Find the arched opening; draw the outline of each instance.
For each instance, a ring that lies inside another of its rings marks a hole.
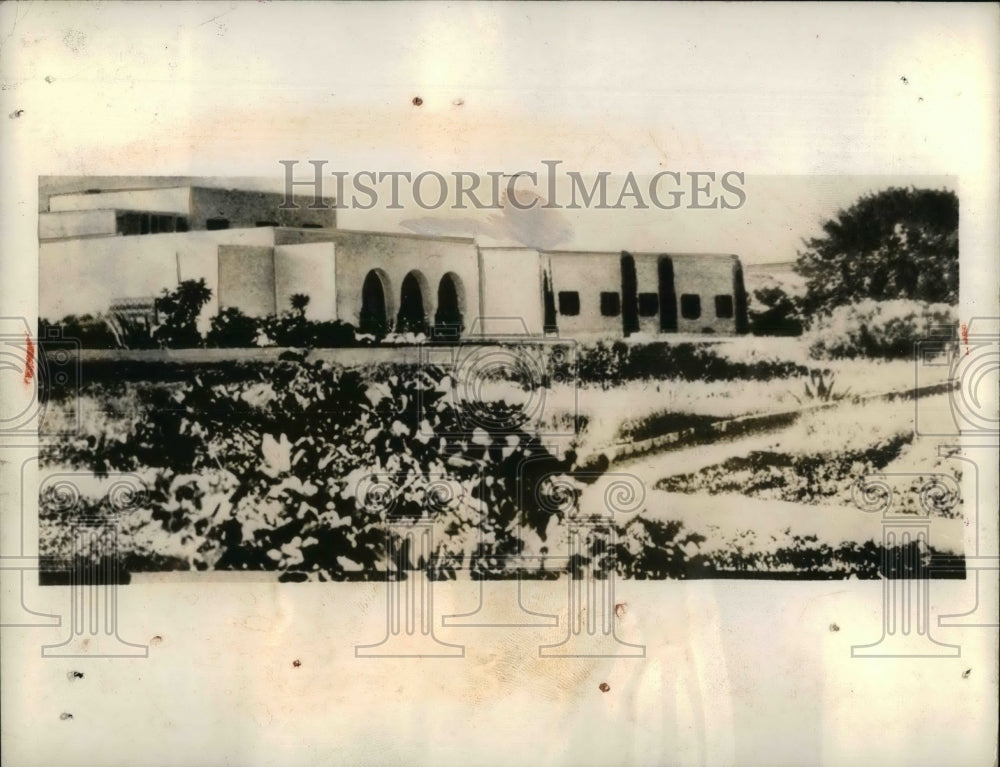
[[[428,325],[424,299],[426,281],[418,271],[411,271],[405,277],[401,286],[399,311],[396,326],[397,333],[428,333]]]
[[[388,287],[388,278],[379,270],[370,270],[365,278],[362,289],[362,304],[359,319],[359,332],[381,337],[385,336],[390,330],[389,314],[387,301]]]
[[[457,340],[464,329],[464,315],[465,297],[460,278],[454,272],[448,272],[441,279],[438,286],[437,307],[434,320],[434,335],[436,339],[445,340]]]

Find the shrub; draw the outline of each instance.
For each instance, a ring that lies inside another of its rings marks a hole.
[[[410,567],[433,566],[436,577],[450,577],[462,565],[482,574],[502,574],[506,569],[500,557],[518,553],[525,526],[544,539],[551,520],[563,513],[543,508],[532,499],[519,503],[521,468],[529,459],[534,471],[558,472],[568,468],[572,458],[558,459],[530,432],[484,427],[470,437],[446,392],[444,371],[429,367],[412,376],[386,375],[382,381],[366,381],[360,374],[325,363],[280,362],[258,369],[258,375],[234,381],[224,369],[204,368],[185,384],[141,390],[142,413],[121,422],[113,435],[102,432],[63,442],[45,458],[94,472],[139,471],[151,476],[141,538],[161,542],[143,565],[142,557],[132,557],[133,567],[146,567],[179,546],[190,568],[272,570],[318,579],[385,577],[388,558],[386,524],[390,517],[401,523],[432,519],[441,530],[430,562],[406,555]],[[364,502],[360,488],[377,477],[396,477],[374,504]],[[455,502],[435,501],[442,490]],[[60,539],[49,530],[44,540]]]
[[[331,321],[318,321],[311,323],[310,345],[319,348],[349,347],[357,344],[355,329],[350,323],[339,320]]]
[[[235,307],[226,307],[211,319],[211,326],[206,338],[206,344],[211,347],[230,348],[242,348],[255,346],[261,324],[258,319],[247,316],[239,309]]]
[[[814,322],[807,336],[810,355],[815,359],[873,358],[894,359],[912,358],[916,342],[940,333],[941,327],[954,328],[958,325],[955,309],[947,304],[931,304],[906,300],[878,301],[866,300],[858,303],[840,307]]]
[[[163,290],[162,294],[155,299],[155,307],[162,319],[161,323],[154,331],[154,337],[160,345],[166,348],[188,348],[201,346],[203,340],[197,328],[197,320],[203,308],[211,298],[212,293],[203,279],[182,281],[174,291]]]
[[[800,404],[807,402],[836,402],[846,398],[851,388],[841,390],[835,389],[836,377],[830,369],[811,368],[807,379],[803,381],[803,398],[799,397],[792,393],[792,397]]]
[[[151,327],[145,320],[118,313],[114,313],[105,319],[105,323],[115,339],[115,348],[122,349],[149,349],[156,348],[156,344]]]
[[[620,341],[609,343],[602,341],[592,345],[580,346],[577,351],[575,377],[581,383],[599,383],[605,388],[633,380],[727,381],[732,380],[768,380],[809,373],[807,369],[790,361],[761,359],[744,362],[727,359],[710,347],[691,343],[656,342],[644,344],[627,344]],[[553,364],[553,373],[567,377],[575,374],[567,368],[569,361],[563,361],[563,369]]]
[[[272,343],[280,347],[319,348],[332,348],[353,346],[357,343],[354,326],[340,320],[326,321],[310,321],[296,310],[265,318],[262,323],[263,332]]]
[[[803,323],[799,306],[796,300],[779,287],[774,286],[756,290],[753,294],[754,301],[765,308],[759,310],[751,303],[748,314],[751,333],[756,336],[766,335],[773,336],[800,336],[803,331]]]
[[[117,341],[113,332],[103,318],[88,314],[78,315],[68,315],[61,320],[53,322],[43,318],[39,318],[38,327],[39,338],[43,339],[51,337],[54,332],[65,339],[78,342],[83,349],[113,349],[118,348]]]

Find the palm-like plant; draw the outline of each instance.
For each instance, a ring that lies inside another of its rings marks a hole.
[[[302,293],[295,293],[290,296],[290,303],[292,308],[300,317],[304,317],[306,309],[310,301],[309,295]]]

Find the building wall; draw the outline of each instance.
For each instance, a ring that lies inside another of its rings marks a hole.
[[[315,320],[341,319],[359,326],[365,277],[375,271],[385,288],[388,319],[396,324],[404,280],[411,272],[418,278],[426,323],[433,324],[438,307],[438,289],[447,274],[458,286],[465,333],[507,334],[518,333],[542,334],[544,319],[544,274],[550,275],[559,336],[624,336],[621,254],[612,252],[540,252],[531,248],[477,246],[473,239],[335,230],[336,210],[309,210],[310,198],[297,198],[299,209],[281,210],[284,195],[200,187],[60,195],[50,198],[51,213],[39,214],[41,315],[56,321],[68,314],[103,313],[116,296],[154,296],[177,285],[179,263],[181,279],[204,279],[214,296],[198,321],[203,330],[220,307],[237,307],[249,315],[263,316],[290,309],[290,295],[301,292],[311,296],[306,315]],[[677,303],[677,333],[736,333],[741,327],[738,315],[742,303],[734,293],[734,270],[739,263],[737,256],[718,254],[671,254]],[[123,237],[101,237],[116,231],[115,210],[157,211],[186,217],[191,231]],[[637,318],[639,333],[660,334],[658,253],[636,253],[634,257],[638,299],[644,293],[656,295],[655,313]],[[687,318],[683,312],[684,295],[700,297],[700,317]],[[730,296],[734,317],[717,317],[715,296]],[[572,314],[560,302],[560,293],[578,296],[579,310]],[[224,219],[230,228],[206,230],[212,218]],[[610,313],[602,311],[602,293],[618,307]]]
[[[276,313],[275,258],[274,248],[267,245],[219,245],[217,254],[218,272],[218,303],[220,309],[234,307],[251,316],[266,316]]]
[[[393,321],[399,309],[403,279],[412,271],[417,272],[424,287],[423,294],[424,313],[428,323],[432,323],[437,309],[438,287],[445,274],[453,274],[460,285],[460,302],[463,306],[465,333],[469,330],[471,321],[478,313],[480,296],[477,250],[473,240],[462,238],[435,238],[395,234],[322,230],[318,231],[279,229],[276,236],[279,244],[328,241],[334,244],[336,254],[335,285],[337,312],[339,318],[358,327],[362,304],[362,287],[369,272],[375,269],[385,276],[387,307]]]
[[[116,211],[112,209],[95,209],[78,211],[63,211],[52,213],[39,213],[39,240],[45,240],[75,237],[110,236],[116,235]]]
[[[504,335],[526,332],[533,335],[542,335],[543,328],[542,276],[538,251],[530,248],[502,247],[481,247],[479,251],[482,267],[483,303],[481,328],[483,333],[492,333]]]
[[[660,334],[659,277],[659,262],[662,255],[668,255],[672,261],[677,309],[677,333],[711,333],[732,334],[737,332],[737,312],[739,304],[734,293],[734,267],[740,262],[736,256],[725,254],[671,254],[640,253],[632,255],[634,259],[638,294],[646,293],[657,294],[657,311],[655,315],[638,317],[639,333]],[[557,310],[557,322],[560,335],[596,335],[619,337],[624,336],[621,253],[572,252],[542,253],[542,260],[551,270]],[[560,311],[560,292],[575,292],[579,297],[579,313],[574,316]],[[601,314],[601,292],[618,294],[619,314],[612,316]],[[699,296],[700,316],[696,318],[684,318],[682,308],[684,295]],[[733,306],[733,317],[725,318],[716,316],[716,296],[730,296]]]
[[[171,188],[116,191],[105,191],[98,193],[80,193],[53,195],[49,198],[49,210],[53,212],[64,211],[77,211],[101,209],[136,210],[188,215],[190,207],[190,187],[169,187]]]
[[[736,334],[735,310],[737,303],[734,294],[733,269],[739,262],[738,257],[730,255],[681,254],[671,256],[674,266],[675,282],[678,305],[678,332],[699,333],[708,331],[725,334]],[[682,316],[680,307],[683,294],[695,294],[701,297],[701,317],[697,319],[686,319]],[[729,319],[715,317],[715,295],[727,295],[733,297],[734,317]]]
[[[310,226],[331,228],[336,226],[336,212],[331,199],[325,199],[326,209],[312,209],[307,207],[315,202],[312,196],[295,196],[294,201],[299,207],[295,209],[281,209],[285,196],[280,193],[271,193],[201,187],[191,187],[190,195],[189,228],[193,230],[207,229],[209,219],[226,219],[230,228],[248,228],[260,225],[285,226]]]
[[[557,324],[559,335],[596,334],[618,337],[623,335],[622,316],[607,317],[602,315],[600,309],[600,295],[602,291],[620,293],[621,285],[620,254],[604,253],[567,252],[542,254],[550,266],[552,278],[552,288],[555,295]],[[560,293],[576,293],[579,300],[579,311],[578,315],[565,314],[560,304]]]
[[[274,229],[255,229],[170,233],[132,237],[105,237],[41,242],[39,249],[39,315],[55,321],[69,314],[94,314],[106,311],[113,300],[123,296],[154,296],[177,286],[177,262],[182,280],[203,278],[212,292],[212,299],[202,312],[198,327],[206,330],[210,317],[218,312],[218,248],[220,244],[247,245],[273,245]]]
[[[291,295],[298,293],[308,294],[310,300],[306,308],[306,317],[311,320],[324,321],[337,319],[336,281],[335,274],[335,244],[330,242],[279,245],[274,248],[274,273],[276,304],[279,313],[291,308]]]

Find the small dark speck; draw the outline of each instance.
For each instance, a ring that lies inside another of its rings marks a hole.
[[[415,96],[412,100],[413,105],[418,107],[422,105],[423,104],[423,100],[420,96]]]
[[[900,77],[900,81],[904,84],[908,84],[908,79],[905,75]]]
[[[918,102],[922,102],[924,101],[923,97],[918,97]]]
[[[838,624],[836,623],[831,623],[828,629],[832,632],[839,632],[840,628]]]
[[[302,665],[300,660],[296,659],[292,662],[293,667],[297,668],[301,666]]]
[[[150,639],[150,644],[154,645],[159,645],[163,640],[161,636],[160,635],[156,635]]]
[[[9,114],[10,119],[16,119],[21,117],[24,113],[24,109],[18,109],[14,111]]]
[[[962,674],[962,678],[966,679],[970,677],[971,673],[971,668],[965,670]]]
[[[452,101],[453,106],[463,106],[465,102],[464,103],[464,98],[457,98]]]
[[[606,682],[602,682],[599,686],[600,691],[605,693],[609,691],[610,687]]]
[[[53,83],[55,80],[54,76],[49,75],[45,77],[45,82],[49,83],[49,84]]]
[[[73,715],[71,713],[65,712],[60,714],[60,719],[63,720],[69,720],[73,719]]]
[[[70,671],[67,675],[68,679],[73,680],[80,679],[84,679],[84,673],[79,671]]]
[[[614,608],[615,614],[619,619],[623,618],[627,611],[627,607],[626,603],[617,603]]]

